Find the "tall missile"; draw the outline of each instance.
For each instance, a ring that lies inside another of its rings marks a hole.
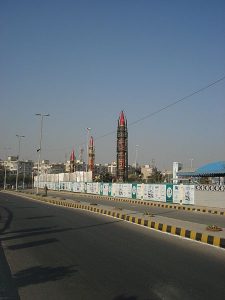
[[[89,141],[88,152],[88,170],[91,171],[92,171],[92,178],[93,176],[94,171],[95,157],[95,150],[93,136],[91,136]]]
[[[74,148],[72,152],[71,151],[70,160],[70,173],[76,172],[75,171],[75,164],[76,160],[74,150]]]
[[[127,121],[123,111],[121,111],[118,121],[117,134],[117,181],[119,182],[123,182],[127,181],[128,177],[128,138]]]

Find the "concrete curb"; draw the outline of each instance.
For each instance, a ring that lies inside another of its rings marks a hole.
[[[155,222],[145,218],[135,217],[132,215],[126,214],[122,212],[118,212],[118,210],[110,209],[99,208],[95,206],[88,204],[84,204],[76,203],[70,200],[51,199],[47,197],[42,197],[34,195],[29,195],[30,198],[51,204],[65,207],[78,209],[85,210],[96,213],[100,214],[105,215],[119,219],[132,223],[146,227],[173,235],[182,237],[184,238],[193,240],[211,245],[222,248],[225,248],[225,238],[220,237],[207,234],[186,229],[187,228],[178,227],[162,223]]]

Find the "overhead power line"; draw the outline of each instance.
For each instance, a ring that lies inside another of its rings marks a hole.
[[[214,81],[199,89],[194,91],[187,95],[183,97],[178,99],[171,103],[157,110],[142,117],[128,124],[129,127],[141,122],[158,114],[163,111],[168,109],[178,104],[179,103],[183,102],[188,99],[195,95],[200,93],[206,90],[224,80],[225,80],[225,76],[222,77]],[[96,140],[100,139],[115,133],[117,131],[115,130],[113,131],[112,131],[97,137],[94,139]]]
[[[196,90],[185,96],[176,100],[165,106],[160,108],[159,109],[140,118],[128,124],[129,127],[141,122],[158,114],[163,111],[168,109],[178,104],[179,103],[181,103],[195,95],[199,94],[200,93],[219,83],[220,82],[225,80],[225,74],[224,76],[216,80],[197,90]],[[114,131],[111,131],[102,135],[96,137],[95,140],[98,140],[113,134],[116,133],[116,130],[112,130]],[[59,151],[69,151],[69,149],[68,148],[65,148],[61,149],[51,149],[52,152],[52,150]],[[83,142],[78,145],[80,146],[86,145],[86,142]]]

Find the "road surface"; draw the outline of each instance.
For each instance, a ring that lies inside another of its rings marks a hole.
[[[0,200],[1,230],[0,237],[4,252],[0,252],[0,261],[7,272],[0,272],[5,286],[0,285],[0,294],[7,293],[14,296],[9,299],[18,299],[16,295],[17,290],[21,299],[34,299],[119,300],[182,299],[225,299],[225,250],[172,236],[112,218],[74,209],[59,207],[23,198],[8,194],[0,193]],[[9,269],[9,265],[11,270],[11,277]]]

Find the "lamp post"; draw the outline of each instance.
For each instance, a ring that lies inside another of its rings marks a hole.
[[[135,154],[135,170],[137,167],[137,163],[138,149],[139,145],[134,146],[136,147]]]
[[[6,182],[7,170],[6,161],[5,163],[5,168],[4,172],[5,170],[4,175],[4,190],[6,190]]]
[[[16,192],[18,189],[18,182],[19,168],[19,162],[20,152],[20,148],[21,138],[25,138],[26,137],[22,135],[18,135],[17,133],[16,137],[18,138],[19,147],[18,152],[17,163],[17,167],[16,182]]]
[[[25,189],[25,160],[23,163],[23,189]]]
[[[134,146],[136,147],[135,152],[135,176],[137,173],[137,163],[138,149],[139,145]]]
[[[6,184],[7,172],[7,168],[6,161],[5,162],[5,168],[4,172],[5,170],[4,175],[4,190],[6,190]],[[12,149],[9,147],[5,147],[7,148],[3,148],[6,150],[6,159],[7,161],[8,159],[7,150],[8,150]]]
[[[39,116],[40,116],[41,123],[40,132],[40,136],[39,149],[36,151],[39,153],[38,158],[38,172],[37,177],[38,175],[37,186],[37,195],[39,191],[39,185],[40,181],[38,180],[40,180],[39,175],[40,177],[40,162],[41,158],[42,142],[42,137],[43,125],[43,121],[44,117],[47,117],[51,115],[49,114],[45,114],[37,113],[34,115]]]
[[[34,186],[34,172],[32,172],[32,184],[31,182],[32,189],[32,193],[35,193],[33,192]]]
[[[87,130],[87,149],[86,147],[87,155],[86,169],[86,173],[88,170],[88,149],[89,135],[91,128],[86,128]]]

